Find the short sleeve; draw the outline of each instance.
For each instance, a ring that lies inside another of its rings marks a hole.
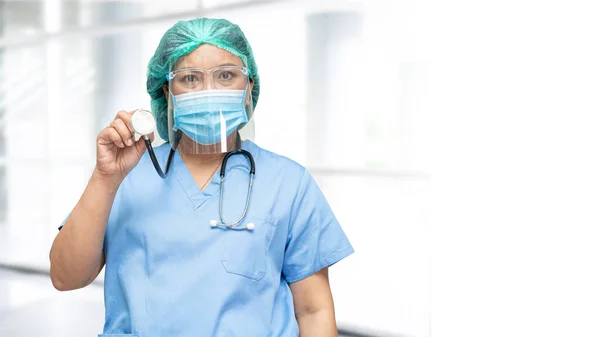
[[[59,232],[62,229],[65,224],[66,221],[70,215],[70,212],[63,220],[58,228]]]
[[[288,283],[296,282],[307,277],[324,268],[332,265],[353,253],[354,250],[325,197],[309,172],[305,171],[291,210],[289,231],[286,246],[282,271],[284,277]]]

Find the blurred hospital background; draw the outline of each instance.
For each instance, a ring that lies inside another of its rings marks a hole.
[[[49,337],[92,336],[101,332],[104,317],[102,275],[88,288],[61,294],[53,289],[48,276],[48,253],[59,224],[76,203],[95,164],[95,136],[119,110],[150,107],[145,88],[146,65],[164,31],[178,20],[201,16],[222,17],[241,25],[254,50],[263,86],[255,115],[257,144],[293,159],[309,168],[326,195],[357,252],[333,267],[330,274],[339,328],[344,336],[461,337],[600,336],[600,293],[598,265],[600,254],[600,61],[600,5],[597,1],[355,0],[240,0],[98,1],[94,0],[0,1],[0,337]]]
[[[128,1],[51,0],[47,1],[0,1],[0,265],[7,268],[0,269],[0,336],[90,336],[102,332],[103,316],[102,273],[95,284],[78,292],[57,293],[48,281],[48,253],[59,224],[77,202],[95,164],[95,138],[120,109],[150,108],[146,87],[146,66],[163,33],[178,20],[200,16],[223,17],[241,26],[254,50],[262,82],[261,95],[256,109],[256,142],[266,148],[291,158],[308,167],[324,191],[357,253],[332,268],[331,279],[341,332],[375,336],[429,336],[426,196],[429,176],[419,165],[412,132],[416,96],[420,87],[411,22],[412,2],[402,3],[390,14],[386,1],[328,1],[206,0]],[[392,31],[395,42],[390,44]]]

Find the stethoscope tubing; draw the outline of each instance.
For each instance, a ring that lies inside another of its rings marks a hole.
[[[150,138],[148,136],[144,136],[144,140],[152,162],[158,175],[163,179],[165,179],[169,170],[171,163],[175,150],[171,148],[167,161],[166,167],[164,173],[159,164],[152,146]]]
[[[242,222],[246,215],[249,207],[249,203],[251,198],[251,194],[255,172],[255,162],[251,153],[243,149],[238,149],[238,150],[227,152],[223,158],[220,172],[219,195],[219,217],[222,223],[214,223],[211,220],[211,226],[215,227],[218,226],[236,230],[247,229],[252,230],[254,226],[237,226]],[[231,156],[239,154],[244,155],[248,160],[250,164],[249,181],[248,188],[244,210],[241,216],[234,223],[229,223],[224,219],[223,212],[223,205],[224,183],[227,162]],[[148,136],[144,136],[144,140],[152,162],[158,175],[163,179],[165,179],[170,168],[175,149],[171,148],[166,165],[165,171],[163,172],[157,159],[150,140]]]
[[[220,182],[219,187],[220,191],[219,202],[219,216],[221,221],[221,225],[233,229],[244,229],[237,226],[245,217],[249,207],[249,203],[251,198],[251,193],[253,184],[253,180],[255,173],[255,163],[253,157],[251,153],[242,149],[237,150],[229,152],[224,156],[220,173]],[[237,154],[241,154],[247,157],[250,164],[249,181],[247,194],[245,206],[244,210],[242,214],[238,219],[238,220],[232,223],[228,223],[223,216],[223,204],[224,182],[226,167],[227,162],[230,157]]]

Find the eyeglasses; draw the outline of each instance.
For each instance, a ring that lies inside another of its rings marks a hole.
[[[206,90],[210,88],[215,89],[223,89],[227,90],[234,89],[245,89],[249,81],[249,72],[246,67],[230,66],[219,66],[208,70],[204,70],[197,68],[187,68],[171,72],[167,74],[167,78],[171,92],[177,94],[196,91]]]

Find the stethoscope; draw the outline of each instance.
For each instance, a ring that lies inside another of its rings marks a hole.
[[[219,196],[219,213],[220,221],[214,220],[210,220],[210,226],[214,228],[219,227],[235,230],[253,230],[255,226],[252,222],[245,225],[240,225],[247,213],[249,205],[255,172],[255,163],[251,153],[239,147],[240,141],[238,135],[238,150],[231,151],[227,152],[223,158],[220,171]],[[242,215],[234,223],[228,223],[223,216],[223,202],[224,184],[227,160],[231,157],[239,154],[246,156],[250,164],[249,180],[248,189],[245,205]],[[166,166],[165,171],[161,169],[153,149],[149,135],[155,131],[156,127],[156,122],[154,117],[151,112],[147,110],[139,109],[132,114],[131,121],[132,128],[135,132],[143,137],[150,157],[157,173],[161,178],[165,179],[170,167],[175,150],[171,147]]]

